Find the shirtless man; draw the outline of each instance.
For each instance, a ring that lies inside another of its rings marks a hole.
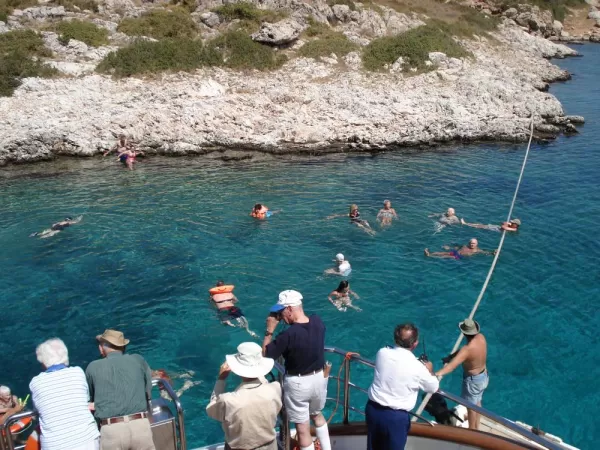
[[[53,236],[71,225],[79,223],[82,219],[82,216],[73,219],[69,217],[62,221],[54,224],[48,229],[43,230],[42,232],[37,232],[33,233],[28,237],[33,237],[38,236],[41,238],[47,238]]]
[[[487,350],[487,343],[484,335],[480,333],[480,325],[475,321],[468,318],[459,323],[459,328],[467,341],[467,345],[463,346],[459,351],[443,359],[445,365],[441,370],[437,371],[435,375],[440,377],[450,373],[462,363],[463,369],[463,378],[461,396],[466,400],[481,407],[482,397],[484,392],[488,385],[489,379],[488,373],[486,368]],[[478,429],[480,420],[479,414],[469,409],[468,416],[469,428],[474,429]]]
[[[503,230],[505,231],[512,232],[518,231],[518,230],[522,222],[518,219],[512,219],[499,225],[490,224],[468,223],[461,219],[461,224],[467,226],[475,228],[484,229],[499,232]]]
[[[219,293],[211,294],[211,300],[213,304],[217,309],[218,316],[222,323],[229,326],[234,327],[238,326],[245,329],[252,337],[257,337],[256,333],[250,330],[248,322],[240,308],[234,305],[238,302],[237,297],[231,292],[227,292],[223,293]],[[220,287],[225,286],[224,281],[220,280],[216,283],[216,287]],[[237,325],[232,322],[235,321]]]
[[[439,217],[438,222],[443,225],[457,225],[460,223],[460,219],[456,216],[454,208],[448,208],[446,212],[440,215],[441,214],[434,214],[427,216],[430,217]]]
[[[124,134],[120,134],[117,143],[110,149],[105,152],[104,151],[103,157],[104,157],[113,152],[116,152],[117,154],[118,155],[131,148],[132,148],[132,144],[129,142]],[[125,160],[123,159],[122,163],[125,163]]]
[[[496,255],[497,250],[490,251],[484,250],[478,247],[478,242],[476,238],[471,238],[468,245],[458,246],[453,247],[447,246],[442,247],[448,251],[444,252],[431,252],[426,248],[424,251],[425,256],[429,257],[448,258],[461,259],[467,256],[473,256],[478,254],[489,255]]]

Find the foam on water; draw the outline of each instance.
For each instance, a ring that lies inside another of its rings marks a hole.
[[[391,342],[393,326],[402,321],[414,321],[421,329],[431,359],[436,362],[450,350],[457,336],[457,323],[469,313],[488,271],[490,256],[453,261],[423,258],[423,249],[439,250],[442,245],[478,237],[482,248],[495,248],[499,233],[454,226],[438,230],[427,214],[453,207],[469,221],[500,223],[508,210],[524,153],[524,145],[482,145],[429,150],[252,164],[213,162],[197,159],[153,159],[141,162],[132,174],[111,161],[60,162],[27,170],[2,169],[0,183],[0,226],[2,306],[0,337],[1,384],[10,384],[18,395],[24,396],[30,379],[39,371],[34,352],[37,343],[55,335],[66,340],[72,364],[84,366],[98,356],[93,337],[109,327],[123,330],[132,342],[131,350],[143,354],[152,366],[175,372],[193,370],[201,383],[183,395],[191,447],[223,439],[220,429],[204,412],[222,358],[248,337],[247,333],[220,325],[207,301],[207,289],[219,278],[236,285],[236,293],[253,329],[262,334],[266,313],[281,289],[294,288],[304,293],[307,311],[320,314],[327,324],[327,343],[373,357],[378,348]],[[580,135],[533,148],[514,213],[524,222],[518,234],[508,236],[495,274],[477,317],[489,341],[490,384],[483,405],[503,415],[537,425],[579,447],[592,449],[600,439],[596,418],[600,397],[596,388],[600,353],[596,331],[600,325],[597,312],[600,203],[598,168],[600,47],[581,47],[586,57],[559,62],[574,73],[574,81],[551,88],[565,104],[567,113],[586,115],[587,122]],[[340,280],[322,274],[339,251],[352,262],[351,286],[362,298],[354,303],[364,311],[338,312],[326,299]],[[349,203],[358,203],[363,217],[373,223],[384,198],[390,198],[401,219],[371,238],[343,218],[326,220],[327,215],[347,212]],[[83,215],[83,221],[47,240],[27,237],[66,216]],[[264,222],[253,221],[248,214],[255,201],[283,211]],[[442,387],[455,393],[460,391],[460,372],[446,378]],[[352,378],[367,386],[372,373],[357,368]]]

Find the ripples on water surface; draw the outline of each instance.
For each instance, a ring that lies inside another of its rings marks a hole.
[[[487,256],[460,261],[425,259],[422,248],[437,250],[445,243],[461,243],[475,235],[484,249],[497,246],[499,233],[457,227],[437,233],[427,214],[452,206],[469,221],[500,223],[508,209],[524,152],[523,146],[487,145],[365,156],[339,156],[324,160],[305,160],[256,164],[231,164],[193,159],[154,159],[142,162],[132,174],[110,161],[63,162],[26,169],[7,168],[1,172],[0,227],[2,302],[0,349],[3,383],[8,383],[23,397],[29,380],[39,371],[33,350],[39,341],[55,335],[66,340],[73,364],[84,366],[98,356],[93,337],[108,327],[123,329],[133,343],[130,350],[142,353],[152,366],[176,371],[193,370],[202,383],[183,395],[191,446],[222,440],[219,425],[206,417],[204,410],[223,356],[249,337],[245,332],[220,326],[207,302],[207,290],[218,277],[233,283],[252,328],[263,334],[265,314],[281,289],[296,288],[304,294],[307,311],[321,314],[328,327],[327,343],[373,357],[378,347],[391,342],[393,326],[402,321],[413,320],[421,329],[429,354],[436,363],[449,351],[457,335],[456,323],[469,313],[492,259]],[[533,148],[514,213],[524,222],[520,234],[508,236],[494,277],[477,316],[488,339],[491,380],[484,405],[501,414],[540,426],[576,445],[591,449],[600,438],[595,415],[599,413],[597,381],[600,363],[597,329],[600,325],[597,312],[600,202],[598,171],[600,47],[582,47],[585,58],[562,61],[561,65],[575,73],[573,82],[552,87],[569,113],[585,115],[588,121],[579,136]],[[362,312],[338,313],[325,298],[340,280],[320,276],[337,252],[343,252],[353,264],[351,286],[361,297]],[[328,214],[346,212],[349,203],[359,203],[363,216],[372,222],[384,198],[390,198],[402,219],[371,238],[342,219],[324,220]],[[83,222],[47,240],[34,239],[27,236],[68,215],[83,214]],[[257,200],[283,212],[260,224],[247,216],[250,208]],[[460,392],[459,370],[443,382],[446,389]],[[365,386],[371,381],[371,374],[357,369],[353,374]]]

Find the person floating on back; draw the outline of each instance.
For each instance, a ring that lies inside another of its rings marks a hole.
[[[57,234],[64,229],[72,225],[79,223],[82,219],[83,216],[80,216],[74,219],[67,216],[63,221],[55,223],[48,229],[46,229],[40,232],[36,232],[29,235],[29,237],[34,237],[47,238],[53,236]]]
[[[459,323],[459,328],[467,341],[467,345],[463,346],[458,352],[450,355],[443,359],[445,366],[435,374],[440,377],[450,373],[460,365],[462,364],[463,368],[463,377],[461,397],[474,404],[481,406],[483,394],[488,385],[489,379],[486,363],[487,357],[487,343],[485,337],[480,331],[480,325],[474,320],[468,318]],[[469,428],[475,429],[479,429],[480,416],[474,411],[469,409],[468,414]]]
[[[209,289],[210,297],[213,304],[216,307],[219,318],[224,325],[243,328],[253,337],[258,337],[254,332],[250,330],[248,322],[240,308],[235,305],[238,301],[237,297],[233,294],[234,285],[225,285],[223,281],[219,280],[213,288]]]
[[[468,223],[463,219],[461,219],[461,224],[467,226],[475,228],[482,229],[499,232],[503,230],[509,232],[517,232],[521,225],[521,221],[518,219],[512,219],[507,222],[503,222],[499,225],[491,224]]]
[[[479,248],[477,239],[471,238],[468,245],[449,247],[451,246],[444,246],[443,248],[450,251],[440,252],[430,252],[427,248],[423,251],[426,257],[448,258],[457,259],[461,259],[464,257],[478,255],[496,255],[497,250],[490,251]]]
[[[350,290],[349,283],[346,279],[345,281],[341,281],[337,289],[333,291],[329,294],[328,299],[339,311],[346,311],[348,307],[354,309],[357,311],[362,311],[361,309],[353,305],[350,296],[353,295],[356,300],[360,298],[354,291]]]
[[[380,222],[381,226],[391,225],[393,219],[398,217],[397,213],[396,213],[395,209],[391,208],[391,202],[388,200],[384,200],[384,206],[379,212],[376,219]]]
[[[347,276],[350,274],[352,269],[349,261],[345,260],[344,254],[338,253],[335,260],[337,267],[328,269],[323,272],[326,274],[330,274],[334,275]]]
[[[263,220],[270,217],[274,214],[275,214],[281,211],[270,211],[268,207],[265,205],[258,203],[256,204],[255,204],[251,211],[250,216],[251,216],[257,219]]]
[[[375,231],[371,228],[370,224],[365,220],[360,218],[360,213],[357,205],[352,203],[348,214],[336,214],[328,216],[327,219],[330,219],[340,217],[349,217],[350,223],[355,225],[364,231],[371,235],[376,235]]]

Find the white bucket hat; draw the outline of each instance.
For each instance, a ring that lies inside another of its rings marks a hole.
[[[232,372],[241,377],[248,378],[257,378],[265,375],[271,371],[274,365],[274,360],[270,358],[266,358],[262,356],[262,349],[257,343],[251,342],[245,342],[240,344],[237,348],[238,354],[226,355],[226,360]]]

